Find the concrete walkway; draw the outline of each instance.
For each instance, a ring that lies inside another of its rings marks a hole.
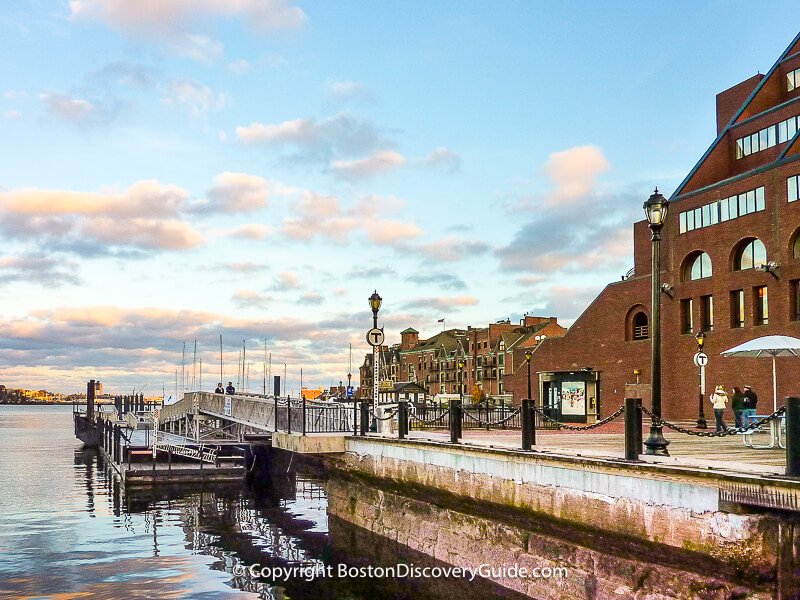
[[[640,461],[651,463],[657,463],[727,472],[766,475],[783,475],[785,470],[785,450],[779,448],[771,449],[755,449],[745,446],[741,435],[734,435],[722,438],[703,438],[672,432],[665,429],[664,436],[669,442],[670,457],[640,455]],[[624,436],[621,423],[612,423],[587,432],[537,431],[534,451],[570,456],[581,456],[620,459],[624,458]],[[521,444],[521,432],[517,430],[464,430],[461,443],[487,447],[519,449]],[[449,432],[445,430],[410,431],[410,438],[449,442]],[[768,433],[754,435],[756,443],[765,443],[768,438]],[[644,438],[649,434],[645,423]]]

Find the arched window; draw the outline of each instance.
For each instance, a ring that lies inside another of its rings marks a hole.
[[[633,339],[636,340],[649,339],[649,334],[648,319],[646,314],[643,312],[639,312],[634,315],[633,322]]]
[[[767,255],[765,246],[761,240],[755,238],[742,243],[736,255],[734,263],[734,270],[743,270],[752,269],[764,264],[767,262]]]
[[[684,281],[691,281],[711,277],[712,275],[712,265],[710,257],[706,252],[699,252],[689,256],[691,257],[685,262]]]
[[[790,252],[792,258],[800,258],[800,229],[795,234],[791,245]]]

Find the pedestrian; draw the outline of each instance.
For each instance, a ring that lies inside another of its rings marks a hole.
[[[746,417],[745,420],[748,425],[756,421],[756,412],[758,397],[755,391],[748,385],[744,385],[745,407],[745,413]]]
[[[235,389],[231,381],[229,381],[226,388],[225,389],[225,393],[228,395],[234,395],[235,393]]]
[[[733,395],[731,401],[731,408],[733,409],[735,420],[735,426],[737,429],[746,427],[745,406],[745,397],[742,391],[739,387],[733,387]]]
[[[217,386],[214,393],[217,394],[224,394],[225,392],[222,386],[222,382],[218,382]]]
[[[716,431],[719,432],[726,431],[727,427],[723,420],[723,414],[728,402],[728,397],[722,385],[718,385],[715,390],[710,399],[712,403],[714,411],[716,426]]]

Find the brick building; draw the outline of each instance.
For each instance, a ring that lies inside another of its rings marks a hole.
[[[566,330],[558,324],[556,317],[542,317],[526,316],[517,324],[512,324],[509,320],[491,324],[483,328],[451,329],[443,331],[427,339],[420,340],[418,331],[412,328],[401,331],[401,343],[382,347],[379,369],[381,381],[394,383],[406,381],[415,382],[425,388],[430,396],[441,394],[459,394],[459,385],[466,399],[477,392],[476,396],[505,397],[509,401],[518,401],[526,396],[527,369],[521,374],[519,368],[525,361],[524,352],[549,336],[562,336]],[[373,354],[366,354],[359,371],[363,398],[371,398],[373,374]],[[458,364],[460,360],[464,362],[463,384],[460,380]]]
[[[666,285],[662,298],[662,405],[665,418],[697,418],[700,373],[691,360],[697,348],[694,334],[701,330],[706,332],[705,350],[710,357],[707,373],[708,387],[752,385],[759,394],[759,412],[772,412],[772,363],[765,359],[720,357],[720,352],[759,336],[778,334],[800,337],[800,132],[800,34],[767,73],[748,78],[717,96],[717,138],[674,192],[661,239],[662,280]],[[537,373],[537,399],[541,404],[559,402],[564,420],[588,421],[611,414],[623,401],[627,384],[650,381],[650,233],[644,220],[633,225],[635,267],[629,276],[606,287],[561,339],[548,339],[535,350],[532,363]],[[778,398],[800,393],[799,360],[780,357],[778,364]],[[710,402],[705,401],[705,414],[712,414]]]

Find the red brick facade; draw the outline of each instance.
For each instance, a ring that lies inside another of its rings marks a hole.
[[[786,178],[800,174],[800,131],[787,140],[737,158],[737,140],[800,114],[800,87],[789,91],[786,74],[800,67],[800,35],[765,76],[755,76],[717,96],[719,137],[672,196],[668,217],[662,233],[662,282],[671,285],[670,294],[662,293],[662,405],[664,418],[696,418],[698,410],[699,372],[691,360],[697,349],[694,333],[706,329],[706,353],[711,357],[707,370],[707,388],[752,385],[759,394],[759,412],[772,412],[772,375],[770,359],[722,358],[720,352],[764,334],[800,337],[800,322],[797,315],[800,259],[795,241],[800,233],[800,201],[789,202]],[[535,350],[532,361],[537,377],[534,394],[541,403],[550,372],[596,380],[600,417],[610,414],[624,401],[625,385],[638,382],[649,383],[650,339],[634,339],[634,319],[640,311],[650,320],[650,234],[645,221],[633,224],[635,272],[629,279],[608,285],[561,339],[547,339]],[[681,233],[681,213],[764,187],[764,209]],[[800,394],[800,359],[778,358],[778,398]],[[737,257],[743,246],[756,238],[766,247],[766,261],[778,264],[775,273],[755,268],[737,269]],[[694,257],[703,251],[710,257],[713,275],[693,280],[687,271]],[[767,288],[768,323],[760,324],[757,307],[759,288]],[[737,314],[731,302],[743,290],[745,313],[743,326],[736,328]],[[713,297],[713,330],[703,309],[704,297]],[[691,299],[691,332],[685,312]],[[713,414],[706,402],[705,415]]]

